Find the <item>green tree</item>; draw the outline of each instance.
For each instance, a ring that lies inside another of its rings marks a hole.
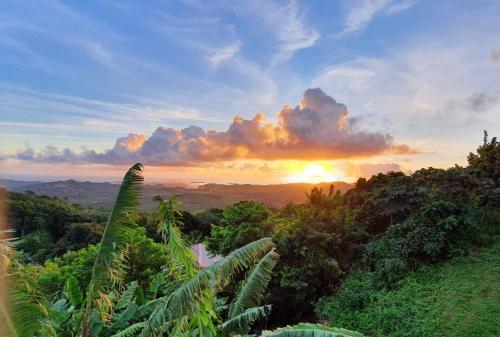
[[[251,242],[269,235],[271,232],[271,226],[267,221],[271,213],[269,209],[261,203],[250,201],[242,201],[224,209],[220,225],[213,225],[211,231],[211,235],[206,240],[207,246],[209,250],[215,253],[225,255],[236,249],[241,247]]]
[[[496,186],[496,187],[500,187],[500,142],[498,142],[496,137],[493,137],[490,142],[488,139],[488,133],[484,130],[484,140],[483,145],[479,146],[476,154],[470,153],[468,157],[469,166],[481,170],[482,175],[489,178],[493,180]]]

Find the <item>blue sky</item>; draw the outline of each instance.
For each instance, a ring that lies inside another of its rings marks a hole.
[[[0,152],[4,158],[0,165],[4,176],[40,176],[41,172],[63,176],[54,166],[66,165],[64,176],[81,176],[88,166],[103,163],[79,161],[75,164],[63,156],[53,161],[16,156],[28,147],[35,153],[67,147],[76,153],[89,148],[99,153],[113,148],[117,139],[131,133],[149,136],[159,127],[180,129],[193,125],[223,132],[237,115],[249,120],[262,111],[270,123],[278,123],[277,115],[284,105],[295,106],[308,88],[320,88],[328,95],[347,106],[350,119],[357,129],[375,133],[389,133],[396,143],[419,149],[418,153],[395,154],[386,152],[364,158],[331,157],[340,165],[395,164],[405,170],[431,165],[442,167],[464,162],[465,155],[481,141],[483,128],[498,136],[500,128],[500,2],[495,0],[457,1],[453,0],[267,1],[136,1],[114,0],[86,1],[4,1],[0,5]],[[253,157],[211,161],[210,165],[221,172],[237,159],[242,166],[257,160],[260,169],[269,158]],[[116,164],[110,162],[100,168],[113,176]],[[238,173],[230,176],[240,180],[247,173]],[[283,174],[277,167],[276,176]]]

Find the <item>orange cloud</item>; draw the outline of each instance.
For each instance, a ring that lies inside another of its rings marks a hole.
[[[326,94],[320,88],[307,90],[298,106],[293,108],[286,106],[278,113],[278,124],[269,124],[261,113],[249,120],[236,116],[226,131],[206,130],[196,126],[180,129],[158,127],[148,139],[143,135],[132,134],[118,139],[112,149],[99,153],[91,149],[77,153],[67,148],[61,151],[51,146],[39,153],[30,148],[16,154],[18,159],[45,162],[67,162],[121,164],[140,162],[150,165],[191,165],[195,163],[247,159],[282,160],[280,159],[320,160],[374,156],[388,153],[397,154],[411,154],[416,152],[405,144],[394,144],[392,135],[371,131],[356,131],[351,126],[347,107]]]

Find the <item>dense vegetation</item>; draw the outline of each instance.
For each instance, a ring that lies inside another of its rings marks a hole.
[[[118,198],[113,213],[85,208],[62,200],[25,193],[9,193],[10,221],[19,238],[17,253],[11,256],[18,278],[15,283],[29,286],[15,291],[21,304],[26,297],[36,298],[47,314],[29,333],[77,336],[80,327],[86,336],[150,336],[166,329],[169,336],[177,334],[203,336],[240,334],[289,324],[327,318],[333,325],[356,329],[371,336],[460,336],[453,324],[462,318],[468,305],[478,314],[467,316],[471,326],[483,336],[496,336],[500,328],[498,297],[498,269],[491,267],[497,262],[500,227],[500,144],[486,135],[477,153],[468,155],[469,166],[444,169],[421,169],[409,175],[399,172],[379,174],[368,179],[360,178],[352,189],[342,194],[332,186],[328,192],[315,188],[307,196],[307,202],[271,209],[258,202],[242,201],[221,210],[212,209],[196,214],[177,210],[177,201],[158,198],[159,209],[150,214],[138,214],[135,185],[126,186],[127,176],[121,189],[130,197]],[[198,267],[189,249],[189,242],[205,242],[211,251],[225,256],[224,262],[204,270]],[[287,336],[315,333],[357,335],[349,331],[329,330],[323,326],[299,324],[292,328],[266,333]],[[250,299],[243,308],[234,309],[246,290]],[[450,299],[460,291],[468,292],[459,304]],[[485,291],[485,301],[473,300],[478,291]],[[477,276],[465,277],[465,271],[475,269]],[[261,305],[261,301],[272,304],[272,308]]]
[[[410,175],[399,172],[379,174],[368,179],[360,178],[354,188],[342,195],[331,188],[327,194],[317,189],[311,190],[306,204],[292,204],[272,212],[262,219],[252,214],[255,207],[247,207],[245,212],[238,210],[238,221],[244,223],[253,222],[252,230],[245,229],[241,232],[235,223],[223,221],[213,230],[207,241],[211,250],[218,253],[225,253],[260,236],[272,236],[281,257],[270,287],[270,302],[276,304],[271,317],[273,323],[284,323],[314,319],[314,304],[322,297],[332,295],[346,275],[352,270],[361,267],[377,276],[377,283],[385,287],[390,287],[397,281],[420,266],[434,264],[454,256],[467,254],[473,246],[491,243],[499,230],[500,182],[498,172],[500,161],[500,145],[494,137],[490,142],[485,135],[484,144],[479,147],[477,154],[469,154],[469,167],[455,167],[448,169],[422,169]],[[243,233],[249,233],[248,237],[242,237]]]
[[[344,280],[335,297],[319,302],[316,309],[320,316],[340,326],[348,326],[371,336],[399,337],[404,336],[414,337],[421,336],[452,336],[459,337],[482,336],[500,336],[500,244],[498,243],[492,247],[475,250],[467,256],[460,256],[433,266],[423,267],[398,281],[392,289],[384,289],[378,284],[376,274],[356,272]]]

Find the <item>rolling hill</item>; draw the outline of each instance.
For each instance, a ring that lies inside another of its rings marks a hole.
[[[310,184],[302,183],[293,183],[291,184],[259,185],[243,184],[205,184],[195,188],[177,187],[158,184],[146,184],[143,189],[142,200],[143,210],[151,210],[154,206],[153,197],[159,195],[167,197],[179,194],[183,209],[193,212],[211,208],[221,208],[242,200],[252,200],[262,202],[270,207],[280,207],[289,202],[303,202],[308,192],[315,186],[322,188],[328,192],[331,183]],[[18,192],[31,191],[41,195],[55,196],[88,206],[97,207],[111,208],[119,188],[118,184],[106,182],[96,182],[69,180],[49,182],[12,180],[6,179],[0,179],[0,186]],[[351,188],[351,184],[343,182],[333,182],[335,188],[343,192]]]

